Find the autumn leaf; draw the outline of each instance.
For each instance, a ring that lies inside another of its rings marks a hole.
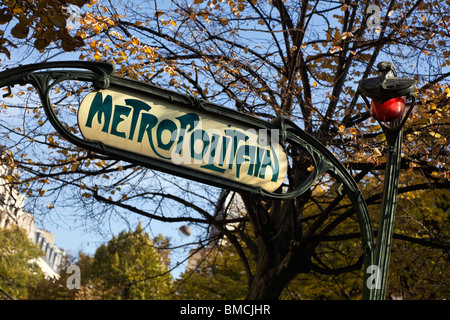
[[[14,26],[10,33],[15,37],[19,39],[25,39],[27,36],[29,32],[29,28],[27,24],[25,23],[20,22]]]

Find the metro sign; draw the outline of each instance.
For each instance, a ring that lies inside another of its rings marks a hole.
[[[267,191],[272,192],[279,188],[285,179],[287,171],[287,157],[279,141],[278,130],[256,129],[244,126],[224,117],[218,117],[199,110],[193,110],[169,101],[122,90],[102,89],[88,94],[81,103],[78,115],[78,124],[84,138],[101,142],[105,145],[165,161],[168,166],[184,166],[252,186],[260,187]]]

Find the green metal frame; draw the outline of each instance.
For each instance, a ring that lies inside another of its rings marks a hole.
[[[77,146],[97,153],[104,154],[114,159],[122,160],[210,185],[273,199],[285,199],[297,197],[307,191],[322,174],[328,173],[340,182],[344,190],[349,197],[356,212],[360,226],[364,256],[364,270],[373,265],[379,265],[382,259],[382,271],[387,273],[396,196],[398,177],[401,142],[401,129],[388,131],[389,155],[385,185],[390,186],[384,190],[383,205],[386,209],[387,219],[383,218],[378,235],[377,248],[375,245],[372,225],[367,206],[361,192],[352,176],[330,151],[318,141],[287,118],[279,117],[270,123],[225,107],[175,92],[163,89],[153,85],[112,75],[114,68],[112,64],[105,62],[63,61],[28,65],[0,72],[0,87],[29,84],[33,85],[37,90],[49,121],[61,136]],[[78,80],[92,83],[96,89],[114,88],[145,95],[149,98],[158,98],[195,110],[199,110],[208,114],[256,129],[278,129],[280,133],[280,140],[299,147],[309,153],[314,165],[314,169],[306,180],[297,188],[284,193],[269,192],[259,187],[255,187],[193,169],[171,165],[164,161],[104,145],[102,142],[83,139],[69,132],[59,120],[50,100],[50,90],[59,83],[67,80]],[[377,289],[369,289],[366,282],[370,274],[364,273],[363,299],[382,299],[385,291]]]

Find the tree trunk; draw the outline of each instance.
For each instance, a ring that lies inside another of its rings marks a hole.
[[[300,273],[308,271],[308,261],[310,261],[310,254],[305,250],[301,250],[298,243],[291,239],[279,236],[265,241],[259,239],[257,268],[250,284],[247,300],[275,300],[279,298],[284,289],[294,277]]]
[[[257,258],[256,270],[251,279],[247,299],[252,300],[271,300],[278,299],[285,288],[294,277],[300,273],[308,271],[312,248],[302,237],[301,216],[304,205],[309,199],[312,192],[308,191],[296,198],[282,201],[274,200],[269,208],[264,206],[256,199],[243,197],[248,212],[258,237],[256,241],[257,249]],[[306,179],[305,172],[309,171],[305,170],[296,170],[293,178],[295,186]],[[305,156],[296,168],[301,169],[309,165],[311,160]]]
[[[251,300],[277,300],[281,294],[287,284],[280,281],[279,277],[276,276],[276,272],[270,271],[264,274],[256,274],[250,287],[250,289],[246,299]]]
[[[272,259],[266,259],[258,261],[258,266],[249,288],[249,292],[247,296],[247,300],[278,300],[284,289],[295,276],[307,270],[306,255],[304,252],[302,257],[299,253],[295,255],[291,250],[283,259],[276,259],[281,256],[272,257]]]

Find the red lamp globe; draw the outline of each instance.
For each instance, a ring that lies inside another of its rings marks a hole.
[[[378,121],[389,122],[395,121],[401,119],[403,115],[405,109],[406,101],[406,97],[404,96],[402,97],[397,97],[386,101],[382,103],[378,102],[374,100],[371,101],[370,112],[371,116]]]

